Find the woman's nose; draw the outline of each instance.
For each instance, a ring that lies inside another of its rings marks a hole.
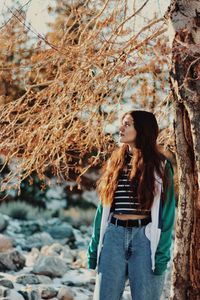
[[[123,132],[124,132],[124,126],[122,126],[124,125],[120,126],[120,131]]]

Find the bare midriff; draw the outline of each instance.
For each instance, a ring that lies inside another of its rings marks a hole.
[[[116,218],[117,218],[121,220],[125,220],[132,219],[134,220],[137,219],[141,219],[148,218],[148,216],[146,215],[137,215],[123,214],[116,214],[112,215]]]

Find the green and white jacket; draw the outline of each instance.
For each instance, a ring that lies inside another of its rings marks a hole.
[[[155,275],[160,275],[166,270],[168,261],[170,260],[170,250],[172,239],[172,231],[174,223],[175,215],[175,202],[174,187],[173,176],[174,172],[170,161],[165,159],[165,164],[164,168],[168,179],[168,185],[166,193],[166,198],[163,205],[161,199],[161,195],[163,187],[162,179],[155,173],[155,178],[156,192],[151,210],[151,223],[147,224],[145,228],[145,234],[150,241],[151,252],[152,270]],[[105,232],[107,226],[112,215],[111,211],[111,205],[104,206],[99,202],[93,224],[93,232],[91,240],[88,249],[87,253],[88,261],[88,266],[91,270],[97,268],[98,264],[99,257],[103,246],[103,239]]]

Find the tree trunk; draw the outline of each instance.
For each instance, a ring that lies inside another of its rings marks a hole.
[[[174,125],[175,129],[176,149],[178,169],[179,187],[179,194],[177,218],[173,266],[170,299],[183,300],[200,299],[200,1],[172,0],[166,18],[168,22],[169,34],[172,50],[170,79],[173,95],[175,114],[175,120]]]

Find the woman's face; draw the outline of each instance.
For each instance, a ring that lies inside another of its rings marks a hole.
[[[134,146],[134,144],[136,137],[137,133],[134,126],[134,122],[132,116],[129,114],[128,114],[123,118],[122,123],[120,127],[119,133],[120,137],[120,140],[118,140],[122,143],[126,143],[130,145],[130,146]]]

